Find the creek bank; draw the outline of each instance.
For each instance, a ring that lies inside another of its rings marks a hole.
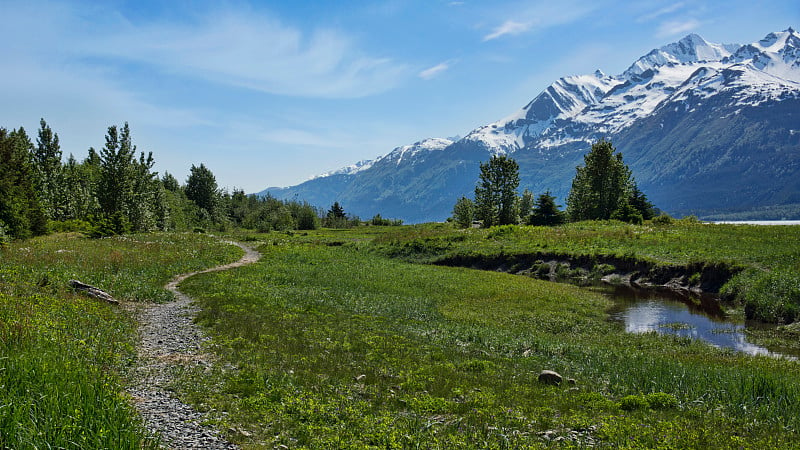
[[[528,276],[549,281],[585,284],[600,281],[611,284],[619,284],[641,289],[670,291],[682,296],[710,294],[717,295],[724,284],[745,268],[725,263],[714,263],[694,262],[684,265],[673,265],[659,264],[630,257],[625,257],[602,255],[578,255],[538,252],[523,254],[503,254],[493,255],[459,254],[445,257],[432,262],[436,265],[497,271]]]

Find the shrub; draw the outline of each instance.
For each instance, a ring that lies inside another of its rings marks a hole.
[[[89,235],[92,231],[92,224],[86,221],[77,219],[71,219],[73,220],[59,221],[52,221],[48,222],[48,228],[49,232],[54,233],[79,232]]]
[[[620,408],[627,411],[631,411],[641,409],[646,409],[650,407],[648,400],[642,395],[630,395],[622,398],[619,402]]]
[[[651,223],[658,225],[668,225],[673,223],[673,221],[672,217],[667,214],[660,214],[652,219]]]
[[[676,397],[670,394],[662,392],[656,392],[645,395],[645,399],[649,404],[650,408],[655,409],[665,409],[674,408],[678,406],[678,401]]]

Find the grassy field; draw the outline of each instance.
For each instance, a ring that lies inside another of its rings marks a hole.
[[[68,279],[78,279],[102,288],[123,301],[168,301],[172,296],[161,287],[176,274],[199,269],[234,260],[241,254],[240,250],[208,236],[185,234],[138,235],[92,240],[73,235],[62,234],[13,243],[0,249],[0,448],[96,448],[135,449],[155,447],[157,442],[147,436],[127,399],[122,394],[122,374],[135,356],[135,325],[131,316],[120,308],[76,295],[67,285]]]
[[[456,230],[444,224],[231,236],[258,245],[264,256],[260,263],[229,271],[192,277],[181,288],[199,300],[204,310],[199,319],[212,336],[211,348],[221,360],[213,369],[186,369],[175,389],[199,409],[210,411],[218,426],[235,441],[252,448],[523,448],[599,446],[629,448],[793,448],[800,437],[800,362],[738,354],[684,338],[645,334],[626,334],[620,325],[606,320],[611,301],[593,291],[517,275],[429,264],[457,256],[490,257],[537,254],[622,258],[669,266],[723,265],[741,270],[724,288],[735,301],[729,306],[743,309],[757,301],[784,319],[798,302],[800,227],[713,226],[679,221],[670,225],[631,226],[617,223],[583,223],[554,228],[502,227],[485,230]],[[135,323],[125,310],[74,294],[65,284],[71,277],[101,287],[124,301],[170,301],[162,287],[173,275],[236,260],[241,251],[210,236],[194,234],[136,235],[94,240],[63,234],[12,243],[0,251],[0,448],[150,448],[159,444],[145,432],[123,392],[124,374],[135,356]],[[795,324],[760,335],[782,346],[800,341]],[[552,387],[536,380],[541,369],[554,370],[575,381]]]
[[[528,448],[594,445],[628,448],[789,448],[796,445],[800,423],[800,367],[797,362],[765,357],[752,357],[714,348],[689,339],[652,334],[632,335],[605,319],[610,300],[582,288],[502,273],[419,264],[461,252],[510,253],[546,248],[551,252],[611,252],[672,264],[697,261],[741,263],[747,271],[788,270],[797,264],[797,229],[772,230],[680,224],[661,227],[633,227],[615,224],[581,224],[553,229],[516,227],[458,232],[445,225],[261,235],[262,262],[227,272],[197,276],[182,283],[182,289],[199,299],[204,311],[199,320],[213,336],[213,349],[225,363],[211,372],[185,372],[179,390],[200,409],[218,412],[215,421],[244,447],[335,448]],[[552,369],[576,381],[552,387],[536,381],[542,369]]]

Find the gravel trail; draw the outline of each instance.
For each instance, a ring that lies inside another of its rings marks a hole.
[[[144,420],[148,431],[161,436],[162,444],[172,449],[234,449],[239,448],[226,440],[215,430],[201,424],[205,416],[177,399],[174,392],[169,390],[169,386],[174,380],[179,366],[211,366],[214,356],[203,353],[202,345],[207,339],[193,320],[199,309],[188,296],[180,292],[177,287],[180,282],[196,274],[226,270],[259,261],[260,254],[251,248],[237,242],[225,241],[243,249],[246,253],[239,261],[196,272],[178,275],[164,287],[175,294],[175,301],[163,304],[127,304],[134,311],[139,322],[140,343],[137,349],[138,354],[137,365],[133,371],[132,383],[127,392],[133,397],[134,405]]]

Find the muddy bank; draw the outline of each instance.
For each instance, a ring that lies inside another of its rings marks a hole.
[[[593,255],[572,255],[539,252],[530,254],[498,255],[454,255],[434,261],[435,265],[472,268],[476,269],[498,271],[529,276],[552,281],[573,282],[584,282],[603,281],[614,284],[620,284],[649,289],[669,290],[679,293],[718,294],[722,286],[744,268],[724,263],[692,263],[684,265],[663,265],[628,257]]]

